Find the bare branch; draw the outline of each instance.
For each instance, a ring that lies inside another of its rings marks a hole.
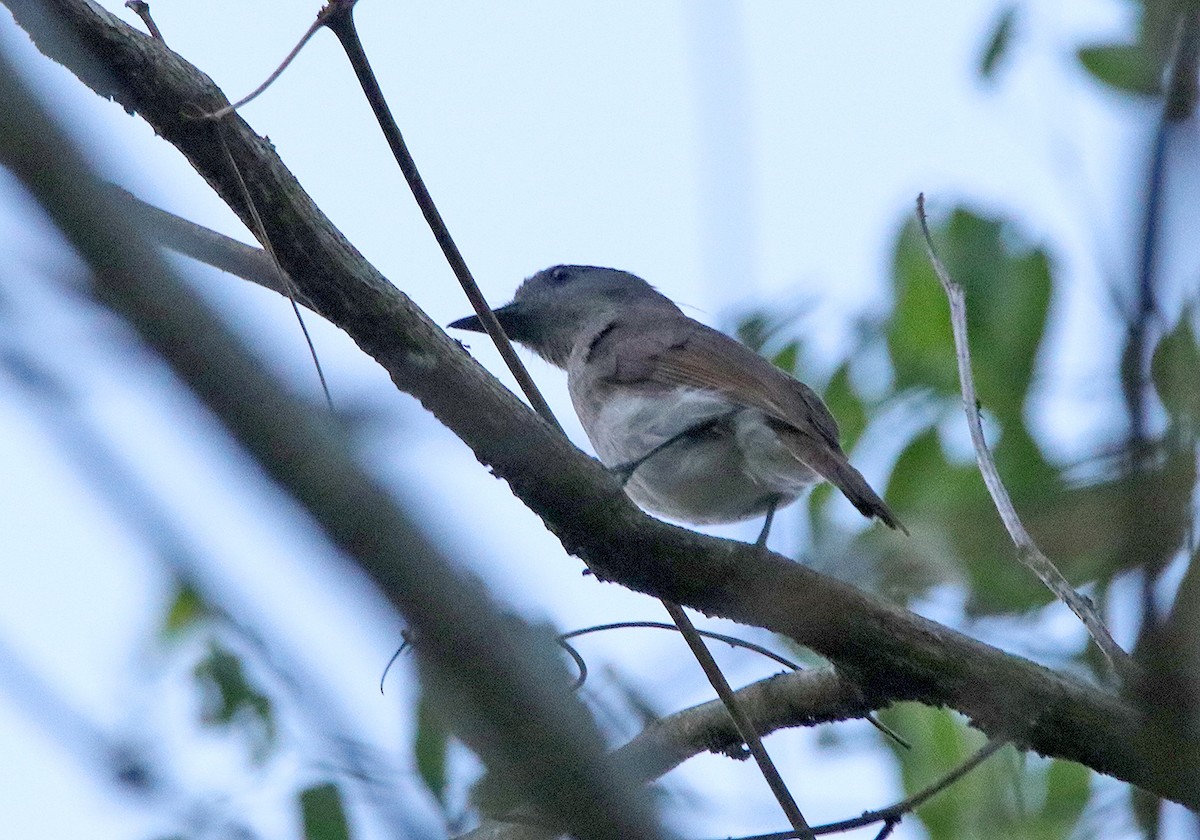
[[[917,213],[928,255],[948,299],[964,408],[981,475],[1003,523],[1017,549],[1018,559],[1036,574],[1049,589],[1079,617],[1111,666],[1126,680],[1133,675],[1135,667],[1133,660],[1113,639],[1091,603],[1073,588],[1057,568],[1040,550],[1023,525],[999,474],[987,445],[982,426],[979,404],[974,385],[968,340],[965,298],[962,288],[954,281],[936,253],[928,227],[922,193],[917,200]]]
[[[108,184],[109,198],[130,221],[138,227],[142,235],[154,243],[285,296],[289,293],[287,275],[281,276],[279,267],[264,249],[252,246],[181,217],[142,200],[116,185]],[[297,301],[308,308],[314,308],[297,289]]]
[[[107,202],[108,193],[74,145],[21,84],[4,56],[0,58],[0,159],[40,205],[91,270],[94,299],[120,315],[230,431],[262,469],[310,513],[333,544],[355,560],[423,638],[417,655],[427,687],[441,696],[439,708],[454,729],[522,797],[540,801],[557,823],[579,836],[607,840],[663,837],[645,797],[607,761],[600,732],[573,692],[553,641],[496,607],[481,584],[457,571],[403,514],[383,488],[359,467],[347,441],[327,418],[308,409],[269,376],[230,330]],[[68,56],[75,46],[66,40],[60,46]],[[97,14],[90,2],[80,7]]]

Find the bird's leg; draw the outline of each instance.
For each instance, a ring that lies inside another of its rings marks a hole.
[[[756,547],[760,549],[765,549],[770,529],[781,499],[779,496],[772,496],[766,513],[763,526],[759,536],[756,542]]]
[[[709,432],[722,422],[733,415],[736,411],[714,417],[684,429],[653,448],[643,455],[632,461],[607,468],[609,472],[620,478],[623,487],[629,482],[638,468],[651,458],[679,441],[691,436],[703,434]]]

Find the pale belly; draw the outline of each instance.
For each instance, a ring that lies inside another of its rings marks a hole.
[[[654,397],[627,395],[611,398],[590,411],[580,410],[580,417],[601,461],[608,467],[620,467],[637,461],[667,441],[679,438],[639,464],[626,486],[627,494],[645,509],[671,518],[698,524],[732,522],[763,515],[772,505],[788,503],[821,478],[784,448],[760,411],[732,406],[715,393],[687,388],[679,388]]]

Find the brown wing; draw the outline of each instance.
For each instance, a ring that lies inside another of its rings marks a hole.
[[[736,403],[759,409],[778,422],[822,439],[835,450],[839,450],[839,430],[835,419],[815,392],[732,338],[696,322],[692,322],[694,328],[659,354],[653,373],[654,378],[669,383],[718,390]]]
[[[597,337],[590,350],[589,361],[603,363],[603,378],[611,382],[657,382],[664,385],[679,385],[718,391],[737,404],[761,410],[780,425],[781,439],[797,457],[838,487],[864,515],[877,517],[889,526],[908,532],[841,451],[836,421],[817,393],[730,337],[690,319],[652,317],[645,319],[627,319]]]

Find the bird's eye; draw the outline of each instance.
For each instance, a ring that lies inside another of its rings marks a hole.
[[[572,279],[573,273],[570,266],[561,265],[556,267],[551,271],[550,278],[551,282],[556,285],[560,285]]]

